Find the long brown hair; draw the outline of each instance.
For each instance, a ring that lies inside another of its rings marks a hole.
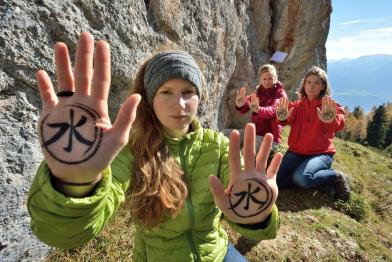
[[[321,98],[325,96],[325,95],[329,95],[331,94],[331,90],[327,74],[324,70],[316,66],[312,66],[306,73],[300,84],[300,89],[296,92],[300,99],[308,97],[307,96],[305,90],[305,84],[307,77],[314,75],[318,76],[322,82],[324,89],[320,91],[319,98]]]
[[[164,215],[168,214],[174,217],[178,214],[183,207],[187,196],[187,188],[185,183],[182,178],[184,173],[179,165],[174,158],[170,156],[169,149],[165,142],[161,124],[157,118],[152,107],[148,102],[144,85],[144,73],[148,60],[141,67],[133,85],[131,92],[140,94],[142,98],[137,110],[137,115],[133,125],[129,144],[134,155],[134,166],[132,174],[131,199],[131,212],[134,219],[146,228],[152,228],[163,222]]]

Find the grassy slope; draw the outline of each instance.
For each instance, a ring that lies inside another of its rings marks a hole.
[[[392,224],[390,220],[392,216],[392,159],[381,152],[375,151],[357,144],[335,139],[335,143],[338,151],[335,158],[334,167],[349,174],[353,191],[352,198],[348,204],[336,203],[328,195],[316,190],[288,191],[281,191],[277,203],[280,210],[281,225],[277,239],[257,242],[240,236],[226,226],[231,240],[249,261],[392,261]],[[46,259],[50,261],[123,261],[132,261],[132,227],[128,213],[125,206],[99,236],[83,247],[69,251],[54,250]],[[284,136],[287,137],[287,129]]]

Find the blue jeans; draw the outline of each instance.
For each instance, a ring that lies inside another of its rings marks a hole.
[[[280,166],[277,176],[277,183],[279,188],[288,188],[293,186],[297,186],[303,188],[311,188],[319,186],[325,186],[327,187],[333,185],[336,179],[336,175],[334,170],[331,167],[333,160],[333,154],[304,155],[297,154],[291,151],[287,151]]]
[[[230,243],[229,243],[226,255],[225,256],[223,262],[248,262],[236,248]]]

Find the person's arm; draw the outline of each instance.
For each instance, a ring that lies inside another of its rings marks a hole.
[[[227,219],[226,220],[232,229],[244,236],[250,238],[257,240],[261,240],[272,239],[276,238],[280,224],[279,213],[276,204],[274,204],[273,208],[269,216],[265,220],[255,224],[242,224],[234,223]]]
[[[254,223],[238,223],[231,221],[225,214],[225,219],[231,227],[239,233],[247,237],[252,238],[258,240],[275,238],[280,224],[278,210],[274,202],[271,210],[268,214],[265,214],[265,217],[259,221],[254,221]],[[229,153],[229,144],[228,139],[224,138],[221,145],[222,149],[221,152],[220,169],[218,177],[223,183],[224,188],[229,187],[230,183]]]
[[[270,105],[262,107],[260,106],[257,112],[254,112],[252,113],[257,120],[259,119],[261,120],[268,119],[272,119],[276,118],[276,106],[279,101],[282,97],[287,97],[286,92],[285,94],[284,90],[279,90],[275,95]]]
[[[245,102],[243,106],[242,107],[238,107],[236,104],[235,108],[239,113],[243,114],[247,113],[250,109],[250,96],[247,96],[245,100]]]
[[[45,162],[42,162],[30,188],[27,205],[29,213],[31,217],[31,228],[35,235],[42,241],[50,246],[67,249],[79,246],[87,242],[100,233],[105,225],[117,210],[125,198],[125,193],[129,185],[133,157],[128,149],[124,149],[116,158],[112,163],[110,167],[106,168],[103,172],[101,180],[92,191],[90,196],[82,198],[76,198],[68,197],[58,191],[53,187],[48,167]]]
[[[324,124],[326,128],[329,133],[335,133],[339,131],[344,128],[345,122],[345,111],[343,107],[336,103],[336,114],[334,120],[330,123],[324,123]]]
[[[275,121],[279,124],[283,126],[290,125],[295,122],[296,117],[297,113],[297,109],[296,102],[289,102],[287,98],[288,97],[283,97],[277,104],[276,120]],[[281,113],[284,120],[281,120],[279,116]]]
[[[41,165],[31,187],[28,198],[28,208],[31,218],[31,227],[36,236],[49,245],[64,248],[70,248],[81,245],[99,233],[124,199],[124,193],[129,183],[131,160],[129,155],[124,157],[120,152],[128,143],[130,132],[141,97],[137,94],[130,95],[122,105],[113,124],[109,117],[107,103],[111,79],[110,47],[103,39],[95,44],[93,36],[88,31],[80,34],[76,50],[76,59],[74,69],[71,64],[67,46],[63,43],[56,43],[54,52],[58,88],[57,93],[47,71],[39,70],[36,74],[42,105],[42,110],[38,125],[38,137],[45,161]]]

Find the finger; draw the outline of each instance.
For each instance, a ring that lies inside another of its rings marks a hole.
[[[47,73],[43,70],[39,70],[36,74],[36,78],[41,98],[43,111],[48,110],[49,110],[58,103],[58,100],[56,95],[51,81]]]
[[[245,126],[244,137],[244,145],[243,149],[244,161],[244,170],[246,171],[253,170],[255,167],[255,125],[251,123],[249,123]]]
[[[58,82],[58,91],[74,91],[74,81],[71,64],[70,60],[67,46],[63,43],[60,42],[55,44],[55,59],[56,71]]]
[[[237,176],[241,171],[240,147],[240,135],[238,131],[239,130],[234,130],[230,133],[229,152],[229,162],[230,178],[230,182],[233,183],[236,181]]]
[[[333,110],[332,108],[334,107],[333,102],[332,104],[332,99],[330,97],[327,97],[326,101],[327,99],[327,104],[330,109]]]
[[[285,108],[287,111],[289,106],[289,102],[288,98],[285,98]]]
[[[111,69],[110,50],[109,45],[104,41],[102,40],[97,43],[95,55],[94,60],[94,66],[95,64],[92,82],[92,86],[91,95],[101,100],[107,100],[110,87],[111,77]]]
[[[316,109],[317,115],[320,120],[323,120],[322,113],[321,114],[321,110],[318,106]]]
[[[324,97],[322,99],[322,106],[321,111],[323,111],[324,112],[327,108],[327,99],[328,98]]]
[[[252,102],[253,104],[257,104],[258,106],[258,99],[256,94],[254,92],[252,95]]]
[[[259,172],[265,173],[267,162],[271,148],[273,141],[273,135],[269,133],[267,133],[264,137],[261,145],[260,146],[258,153],[256,157],[256,170]]]
[[[288,105],[287,100],[285,97],[282,97],[281,100],[281,109],[285,109],[286,111],[287,108],[287,103]]]
[[[225,209],[225,192],[224,187],[219,178],[213,175],[210,175],[209,177],[209,181],[211,190],[215,203],[218,207],[218,208],[222,210]]]
[[[124,103],[120,109],[113,126],[112,132],[116,132],[120,136],[124,135],[122,134],[128,135],[135,119],[136,115],[137,108],[142,97],[138,94],[134,94],[129,97]]]
[[[276,176],[278,171],[283,157],[282,153],[278,152],[277,152],[271,161],[267,171],[267,178],[270,179],[276,179]]]
[[[336,102],[331,99],[331,107],[333,112],[336,113],[337,106]]]
[[[277,104],[277,108],[280,110],[284,108],[284,105],[285,101],[283,96],[282,98],[278,100]]]
[[[288,111],[287,119],[288,118],[289,118],[291,114],[294,109],[294,107],[291,107]]]
[[[246,91],[245,87],[241,87],[240,90],[241,96],[245,96],[246,95]]]
[[[94,40],[91,34],[87,32],[85,32],[80,35],[79,40],[77,45],[77,49],[75,67],[75,92],[85,95],[89,95],[90,91],[89,89],[93,70],[93,58],[94,44]]]

